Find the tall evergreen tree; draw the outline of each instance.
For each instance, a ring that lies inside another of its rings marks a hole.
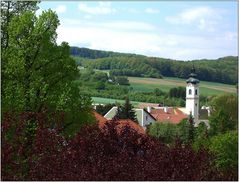
[[[114,120],[123,119],[129,119],[137,123],[139,122],[137,121],[135,111],[134,112],[133,107],[130,102],[128,97],[126,97],[125,102],[126,103],[122,106],[118,106],[117,112],[114,118],[113,118]]]
[[[188,140],[190,143],[193,142],[194,138],[194,120],[191,113],[190,113],[188,121],[189,121],[189,133],[188,138],[189,136]]]

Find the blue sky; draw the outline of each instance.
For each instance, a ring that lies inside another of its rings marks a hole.
[[[41,14],[42,10],[52,9],[57,12],[61,25],[57,28],[58,37],[57,42],[67,41],[72,46],[85,47],[95,49],[131,53],[143,54],[143,55],[185,60],[200,59],[207,58],[209,59],[232,55],[237,55],[238,46],[237,41],[238,37],[237,24],[237,1],[204,1],[198,2],[182,1],[170,2],[160,1],[152,1],[148,2],[144,1],[100,1],[102,2],[94,1],[90,2],[82,1],[60,1],[56,2],[50,1],[44,1],[40,3],[40,8],[37,13]]]

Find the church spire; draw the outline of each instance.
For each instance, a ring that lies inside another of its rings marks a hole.
[[[188,83],[196,84],[200,82],[199,81],[197,78],[197,74],[195,72],[195,68],[193,63],[193,66],[191,70],[191,74],[190,72],[189,77],[186,81]]]

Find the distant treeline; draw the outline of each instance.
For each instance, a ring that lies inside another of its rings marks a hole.
[[[71,50],[71,55],[75,57],[78,63],[79,64],[85,67],[90,67],[96,69],[107,70],[111,70],[109,74],[116,75],[135,76],[140,77],[144,77],[161,78],[162,76],[183,78],[186,79],[190,73],[192,66],[194,65],[199,79],[204,81],[221,82],[219,83],[236,84],[237,82],[237,65],[238,57],[234,57],[232,56],[221,58],[214,60],[206,60],[178,61],[169,59],[150,57],[140,55],[132,54],[119,53],[104,51],[93,50],[85,48],[80,48],[72,47]]]

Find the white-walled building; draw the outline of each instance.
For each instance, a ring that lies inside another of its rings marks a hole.
[[[201,82],[197,79],[197,75],[195,72],[195,68],[193,67],[190,74],[188,79],[186,81],[186,102],[185,107],[180,107],[162,106],[158,104],[146,103],[142,103],[138,106],[141,108],[134,108],[139,125],[140,125],[145,128],[146,126],[155,122],[168,122],[176,124],[180,123],[183,119],[187,119],[191,113],[194,120],[194,126],[198,126],[199,123],[203,122],[209,127],[208,121],[208,117],[210,114],[210,108],[208,107],[204,107],[200,109],[199,102],[199,98],[200,94],[199,89],[199,82]],[[117,109],[116,105],[115,107],[111,108],[105,115],[104,117],[110,120],[116,115]]]
[[[197,78],[197,74],[195,72],[195,68],[193,68],[190,75],[189,74],[189,79],[186,80],[187,85],[186,88],[186,110],[185,110],[188,115],[190,115],[191,114],[194,119],[194,122],[195,124],[199,122],[199,80]]]
[[[136,117],[137,120],[140,126],[145,127],[150,124],[155,122],[156,120],[149,112],[144,109],[140,109],[134,108],[135,113]],[[104,116],[106,119],[110,120],[116,115],[118,107],[116,106],[115,106],[111,108]]]

